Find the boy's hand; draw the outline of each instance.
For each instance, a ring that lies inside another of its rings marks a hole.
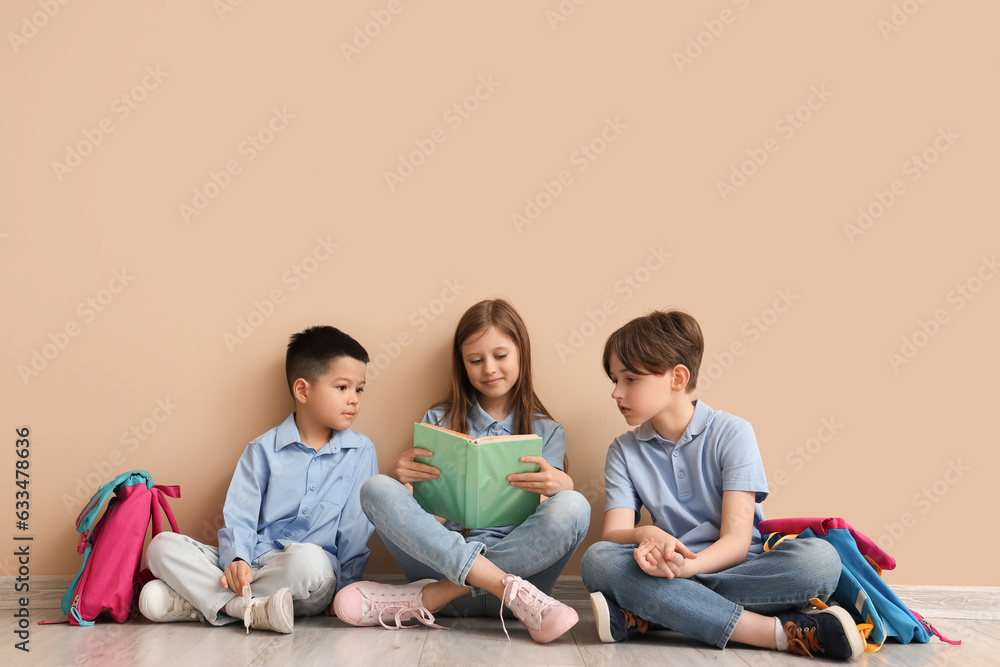
[[[572,480],[567,474],[551,465],[542,456],[526,456],[519,459],[524,463],[536,463],[539,467],[539,471],[532,473],[521,473],[508,475],[507,479],[510,484],[523,490],[551,497],[560,491],[573,489]]]
[[[665,539],[660,542],[651,538],[644,539],[634,550],[634,557],[637,563],[643,571],[652,576],[671,578],[677,577],[688,578],[694,574],[688,565],[687,558],[695,559],[697,556],[678,540],[668,534]]]
[[[220,584],[222,588],[232,590],[237,596],[241,595],[244,586],[250,585],[253,578],[253,572],[249,564],[242,560],[233,560],[220,578]]]
[[[417,481],[424,481],[436,479],[441,475],[438,468],[414,461],[414,457],[419,456],[432,457],[433,453],[425,449],[411,448],[401,454],[391,466],[388,472],[389,476],[404,484],[408,484]]]

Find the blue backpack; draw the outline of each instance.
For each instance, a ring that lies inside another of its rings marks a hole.
[[[798,537],[813,537],[824,540],[834,546],[840,556],[843,568],[837,588],[829,600],[849,611],[857,624],[865,645],[865,654],[877,651],[888,637],[905,644],[913,642],[927,643],[933,634],[949,644],[961,644],[944,637],[918,614],[909,609],[883,580],[881,574],[884,569],[891,570],[896,566],[895,560],[876,545],[870,538],[855,530],[845,520],[838,518],[794,518],[761,521],[758,527],[764,539],[764,551],[770,550],[783,540]],[[826,608],[825,604],[818,600],[811,600],[817,607]]]

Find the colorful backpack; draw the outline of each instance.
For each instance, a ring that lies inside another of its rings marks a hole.
[[[842,573],[836,589],[829,599],[851,613],[865,642],[865,653],[876,652],[889,637],[905,644],[913,641],[924,643],[929,641],[932,633],[947,643],[958,644],[962,642],[946,639],[920,616],[908,608],[881,578],[881,571],[895,569],[896,561],[875,544],[870,538],[855,530],[845,520],[838,518],[791,518],[761,521],[758,527],[764,539],[764,551],[772,549],[783,540],[796,537],[814,537],[825,540],[837,549],[842,563]],[[818,600],[812,600],[813,604],[822,608],[827,606]]]
[[[120,475],[99,488],[77,518],[76,527],[81,536],[77,549],[83,556],[83,564],[63,598],[61,608],[69,617],[70,625],[89,626],[103,610],[108,609],[112,618],[120,623],[127,619],[137,592],[140,587],[140,566],[147,530],[152,516],[154,536],[163,531],[160,507],[164,511],[174,532],[178,532],[176,522],[166,497],[179,498],[179,486],[153,485],[151,476],[145,471],[135,470]],[[90,530],[101,509],[113,492],[114,496],[99,522]]]

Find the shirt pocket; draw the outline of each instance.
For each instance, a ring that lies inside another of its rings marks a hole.
[[[346,474],[335,471],[321,488],[321,492],[318,501],[320,506],[327,510],[334,510],[338,511],[346,505],[352,494],[356,492],[353,485],[357,474]]]

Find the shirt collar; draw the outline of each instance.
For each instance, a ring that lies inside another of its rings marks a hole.
[[[694,406],[694,412],[688,425],[676,445],[681,446],[691,441],[701,434],[707,426],[713,411],[708,405],[699,400],[691,401]],[[658,434],[652,424],[652,420],[647,420],[636,429],[636,440],[647,442],[655,440],[660,443],[672,443]]]
[[[275,435],[275,452],[293,444],[302,444],[299,431],[295,422],[295,412],[293,412],[278,426]],[[353,448],[359,446],[358,438],[354,437],[354,432],[349,429],[343,430],[333,430],[331,438],[317,453],[327,451],[336,452],[343,448]]]
[[[497,423],[506,435],[512,434],[512,429],[514,422],[514,409],[509,413],[506,418],[499,422],[491,416],[481,407],[476,399],[472,399],[469,414],[469,420],[473,430],[477,433],[481,434],[485,434],[492,424]]]

